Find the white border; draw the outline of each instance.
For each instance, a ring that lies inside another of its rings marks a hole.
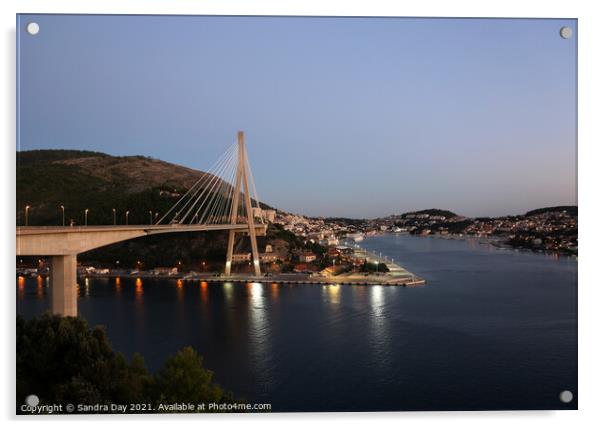
[[[15,13],[119,13],[142,14],[310,15],[383,16],[512,17],[579,18],[579,180],[580,232],[579,285],[579,412],[483,412],[423,413],[292,414],[236,416],[149,416],[143,418],[145,425],[160,426],[171,420],[194,425],[226,422],[230,424],[260,427],[270,425],[302,427],[324,419],[329,424],[341,422],[346,426],[361,427],[374,420],[378,426],[409,425],[413,428],[439,426],[469,428],[503,428],[520,423],[555,428],[592,426],[599,415],[601,349],[600,340],[602,293],[597,250],[602,242],[600,234],[602,215],[600,200],[600,158],[601,133],[600,78],[602,71],[600,56],[602,36],[601,16],[595,8],[596,1],[538,1],[512,0],[491,2],[462,0],[397,2],[380,0],[305,0],[301,1],[201,0],[92,0],[78,2],[66,0],[2,0],[0,4],[3,40],[1,63],[3,101],[0,105],[1,129],[4,133],[2,180],[5,205],[0,212],[2,223],[2,254],[0,272],[4,281],[2,285],[2,318],[5,331],[2,336],[3,351],[0,355],[3,373],[1,377],[0,400],[1,415],[11,425],[19,421],[27,425],[60,426],[73,424],[100,427],[120,419],[112,416],[29,419],[14,419],[14,329],[15,299],[14,291],[15,135]]]

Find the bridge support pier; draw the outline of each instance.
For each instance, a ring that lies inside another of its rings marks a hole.
[[[230,277],[231,273],[231,269],[233,252],[235,233],[233,230],[230,230],[228,234],[227,255],[226,260],[225,271],[225,275]]]
[[[76,255],[60,255],[51,257],[51,270],[50,275],[51,297],[51,312],[54,314],[59,314],[63,316],[77,316],[77,276],[76,278],[77,260]]]

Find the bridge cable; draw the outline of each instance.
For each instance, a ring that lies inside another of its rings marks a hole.
[[[170,209],[155,223],[159,224],[168,218],[171,213],[175,211],[177,213],[176,208],[178,208],[182,202],[185,202],[184,207],[180,211],[184,210],[190,201],[197,195],[200,190],[204,189],[206,182],[212,178],[212,172],[225,160],[237,145],[232,145],[210,168],[207,172],[204,173]],[[176,220],[177,214],[171,221]]]
[[[195,217],[199,214],[200,210],[204,208],[203,212],[199,218],[199,223],[204,223],[209,206],[204,206],[210,197],[212,201],[215,196],[214,191],[218,182],[221,182],[221,176],[223,171],[232,167],[229,166],[232,165],[232,160],[235,156],[231,154],[228,159],[228,160],[220,169],[215,176],[215,180],[210,184],[211,188],[208,188],[208,192],[205,193],[202,202],[197,206],[198,201],[200,201],[202,195],[200,195],[186,214],[187,216],[194,207],[198,207],[195,213]]]

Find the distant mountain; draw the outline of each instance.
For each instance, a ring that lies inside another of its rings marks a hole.
[[[550,207],[541,208],[529,211],[530,212],[525,213],[525,216],[532,216],[541,214],[549,212],[561,212],[566,211],[569,215],[574,216],[578,216],[578,206],[556,206]]]
[[[358,226],[366,222],[366,219],[358,218],[334,217],[327,217],[322,219],[326,222],[331,222],[344,224],[349,225]]]
[[[428,209],[417,211],[404,213],[402,216],[405,216],[410,214],[415,215],[427,214],[430,216],[443,216],[447,218],[452,218],[457,216],[457,214],[448,210],[446,210],[431,208],[433,209]]]

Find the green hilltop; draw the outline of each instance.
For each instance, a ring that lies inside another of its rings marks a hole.
[[[524,216],[532,216],[541,214],[545,213],[560,212],[566,212],[573,217],[578,215],[578,206],[555,206],[553,207],[549,207],[541,208],[529,211]]]
[[[447,218],[452,218],[457,216],[457,214],[448,210],[437,209],[435,208],[430,208],[432,209],[428,209],[417,211],[404,213],[402,216],[406,216],[411,214],[414,215],[428,214],[430,216],[443,216]]]
[[[116,208],[118,223],[125,223],[125,211],[129,210],[129,224],[149,223],[149,211],[164,213],[177,201],[178,195],[184,192],[206,173],[155,159],[138,156],[116,157],[97,152],[62,150],[41,150],[17,153],[17,168],[16,172],[17,198],[16,216],[18,225],[24,224],[24,213],[26,204],[30,206],[28,220],[29,225],[60,225],[62,221],[61,204],[65,207],[66,224],[72,220],[76,224],[83,224],[84,210],[89,209],[88,224],[113,224],[112,208]]]

